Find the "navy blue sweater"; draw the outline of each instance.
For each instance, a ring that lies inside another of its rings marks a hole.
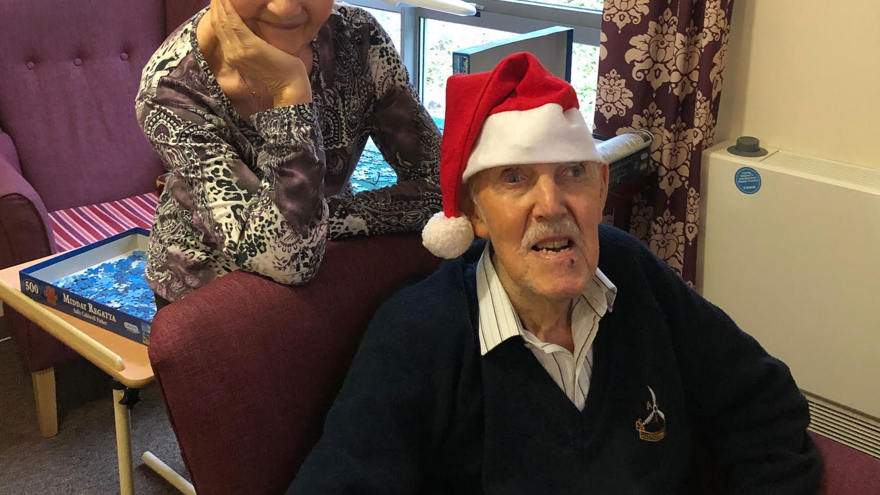
[[[478,241],[463,257],[445,263],[430,277],[395,294],[379,309],[365,335],[348,376],[326,420],[324,434],[302,467],[288,494],[379,494],[446,493],[530,494],[535,493],[647,494],[688,493],[695,474],[694,444],[697,439],[715,456],[730,494],[805,495],[816,491],[821,465],[820,456],[805,431],[808,409],[786,366],[769,355],[722,312],[697,294],[638,241],[616,229],[600,227],[600,268],[619,287],[613,310],[602,319],[594,346],[595,361],[591,385],[583,412],[574,406],[518,338],[509,339],[480,358],[474,269],[484,244]]]

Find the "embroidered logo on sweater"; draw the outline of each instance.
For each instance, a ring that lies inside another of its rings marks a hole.
[[[651,397],[646,404],[646,409],[650,412],[646,417],[637,419],[635,423],[635,427],[641,440],[651,442],[657,442],[665,438],[665,431],[666,421],[665,414],[660,410],[655,393],[651,387],[647,386]]]

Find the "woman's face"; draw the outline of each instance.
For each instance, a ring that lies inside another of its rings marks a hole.
[[[302,48],[313,40],[321,26],[328,19],[334,0],[230,0],[233,6],[246,25],[258,36],[275,47],[293,55],[298,55]]]

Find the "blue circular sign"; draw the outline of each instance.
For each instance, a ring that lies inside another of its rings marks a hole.
[[[760,190],[762,181],[759,173],[754,169],[750,167],[741,167],[735,172],[734,181],[736,186],[743,194],[754,194]]]

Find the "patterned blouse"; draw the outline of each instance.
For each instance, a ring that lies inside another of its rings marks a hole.
[[[356,7],[336,3],[329,18],[313,41],[313,68],[310,74],[313,102],[261,111],[244,120],[219,86],[197,46],[196,25],[204,9],[170,35],[146,65],[136,103],[136,114],[142,129],[171,172],[159,201],[152,228],[146,278],[156,293],[171,302],[231,270],[244,269],[286,284],[305,283],[317,273],[327,239],[419,230],[431,215],[442,208],[438,182],[440,138],[437,128],[410,87],[407,73],[388,35],[370,14]],[[353,194],[348,180],[370,135],[398,176],[398,182],[390,187]]]

